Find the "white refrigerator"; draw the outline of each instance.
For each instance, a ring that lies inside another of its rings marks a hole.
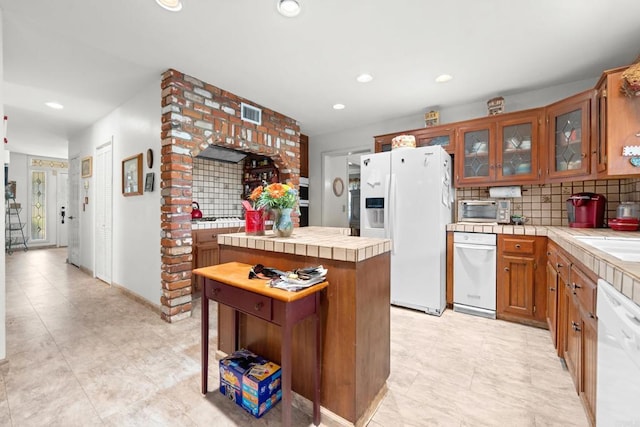
[[[361,225],[360,234],[364,237],[390,238],[392,242],[391,261],[391,303],[440,316],[446,307],[446,225],[452,221],[451,157],[439,146],[412,148],[399,148],[392,151],[361,156],[361,207],[360,211]]]

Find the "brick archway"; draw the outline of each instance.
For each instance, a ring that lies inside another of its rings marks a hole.
[[[300,164],[299,125],[295,120],[175,70],[169,69],[162,75],[162,141],[160,185],[162,201],[161,210],[161,250],[162,318],[171,323],[190,316],[192,308],[191,286],[192,248],[191,213],[193,157],[210,144],[270,157],[279,169],[281,182],[288,181],[295,186],[299,185]],[[241,101],[262,109],[262,126],[240,120],[240,107]]]

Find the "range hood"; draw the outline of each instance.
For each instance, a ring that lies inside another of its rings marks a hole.
[[[237,163],[244,159],[247,155],[247,153],[223,147],[213,145],[209,145],[209,146],[200,152],[196,157],[199,158],[204,158],[230,163]]]

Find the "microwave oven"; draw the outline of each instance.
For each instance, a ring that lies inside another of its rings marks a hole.
[[[501,200],[462,200],[458,202],[457,218],[458,222],[499,223],[510,223],[511,217],[511,200],[499,199]]]

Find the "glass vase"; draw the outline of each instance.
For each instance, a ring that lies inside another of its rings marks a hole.
[[[274,214],[273,233],[278,237],[287,237],[291,236],[294,226],[291,216],[293,208],[283,208],[279,209],[273,209]]]

